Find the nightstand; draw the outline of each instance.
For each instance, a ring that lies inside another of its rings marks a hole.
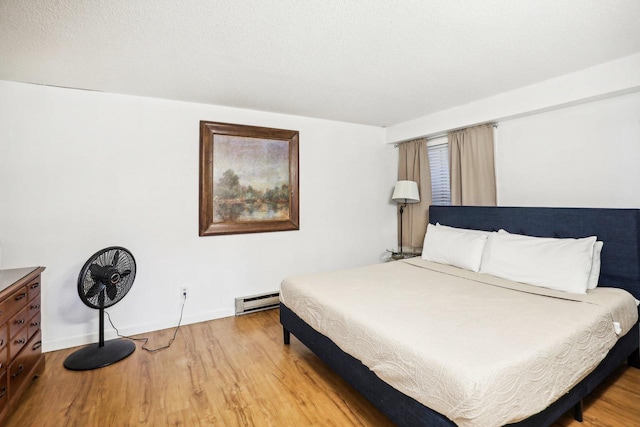
[[[422,253],[409,252],[405,252],[401,254],[398,252],[391,252],[390,250],[391,255],[389,257],[387,261],[394,261],[402,259],[406,259],[416,257],[420,257]]]

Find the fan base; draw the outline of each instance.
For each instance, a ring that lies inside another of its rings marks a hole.
[[[113,339],[115,340],[106,341],[102,347],[97,343],[89,345],[78,350],[67,357],[64,362],[64,367],[70,370],[80,371],[96,369],[108,366],[126,358],[135,351],[136,346],[134,342],[122,339]]]

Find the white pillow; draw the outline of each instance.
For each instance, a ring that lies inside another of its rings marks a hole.
[[[480,235],[485,235],[488,237],[491,232],[482,230],[470,229],[461,228],[453,227],[442,225],[440,223],[436,223],[436,227],[444,229],[449,231],[453,231],[469,233]]]
[[[520,282],[561,291],[584,294],[588,287],[596,236],[578,239],[563,239],[534,237],[508,233],[502,231],[490,235],[486,244],[485,253],[480,272]]]
[[[469,233],[477,235],[483,235],[487,237],[487,239],[492,232],[483,230],[472,229],[460,228],[442,225],[437,222],[435,227],[441,227],[447,230],[461,232]],[[482,265],[482,261],[484,258],[484,248],[483,250],[483,254],[481,258],[481,264],[479,265]],[[505,230],[501,230],[501,231],[506,232]],[[477,272],[479,270],[473,270]]]
[[[601,253],[603,246],[603,241],[596,241],[593,247],[593,254],[591,268],[588,283],[587,289],[595,289],[598,284],[601,266]],[[510,234],[505,229],[501,229],[497,232],[501,233],[505,233]]]
[[[478,272],[480,268],[484,247],[487,240],[487,234],[472,233],[456,230],[451,227],[441,226],[436,226],[428,224],[423,246],[422,259],[439,263],[452,265],[473,271]]]
[[[589,280],[588,289],[594,289],[597,287],[600,273],[601,265],[601,253],[603,246],[603,241],[596,241],[594,245],[593,252],[592,265]]]

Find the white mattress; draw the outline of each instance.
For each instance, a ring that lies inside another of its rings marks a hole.
[[[345,352],[355,357],[391,386],[447,417],[459,426],[495,426],[519,421],[541,411],[576,384],[595,368],[622,335],[629,331],[638,318],[634,297],[622,289],[598,288],[582,296],[538,288],[415,258],[356,269],[286,278],[281,285],[280,300],[315,330],[328,337]]]

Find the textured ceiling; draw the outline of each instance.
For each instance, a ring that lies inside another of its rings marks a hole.
[[[315,0],[0,0],[0,79],[205,103],[383,126],[390,125],[640,52],[640,0],[404,0]]]

